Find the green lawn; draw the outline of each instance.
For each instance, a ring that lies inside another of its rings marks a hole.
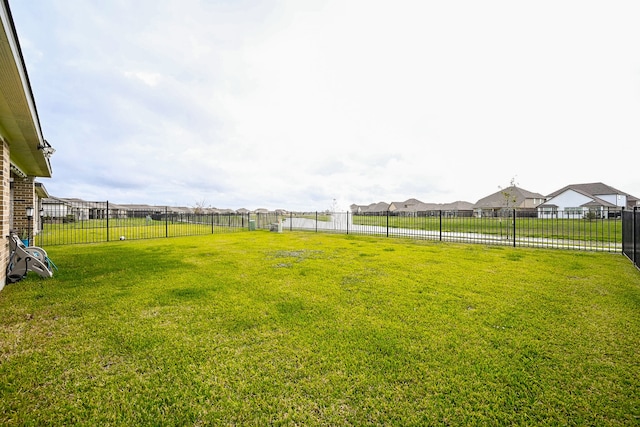
[[[49,254],[60,269],[51,280],[34,276],[0,291],[0,425],[565,425],[639,425],[640,416],[640,272],[620,254],[467,245],[303,232],[281,234],[260,231],[202,236],[50,247]]]

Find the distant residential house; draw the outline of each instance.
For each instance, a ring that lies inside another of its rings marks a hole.
[[[442,211],[444,216],[465,217],[469,217],[473,216],[473,208],[474,204],[464,201],[455,201],[457,202],[440,204],[438,210]]]
[[[396,216],[432,216],[442,214],[446,216],[472,216],[473,210],[473,204],[468,202],[458,201],[451,203],[426,203],[414,198],[401,202],[393,202],[389,204],[383,202],[373,203],[369,205],[361,205],[353,204],[350,206],[352,214],[357,215],[384,215],[388,214]]]
[[[352,204],[350,207],[352,214],[357,215],[385,215],[389,209],[390,205],[385,202],[380,202],[376,203],[373,203],[369,205],[364,205]]]
[[[67,221],[81,221],[91,219],[103,219],[107,218],[107,202],[90,202],[76,198],[62,198],[50,196],[42,200],[42,209],[45,220],[52,221],[62,220]],[[118,210],[117,205],[109,205],[109,217],[114,217]]]
[[[445,216],[472,216],[473,210],[473,204],[468,202],[460,201],[449,203],[426,203],[413,198],[403,202],[395,202],[391,204],[389,210],[393,215],[404,216],[436,216],[441,214]]]
[[[194,213],[194,209],[189,207],[181,206],[175,206],[173,207],[167,207],[168,212],[173,214],[176,215],[187,215],[192,214]]]
[[[374,203],[368,206],[366,211],[362,213],[368,215],[385,215],[390,209],[390,204],[389,204],[385,202],[377,202],[379,203]]]
[[[425,203],[415,198],[411,198],[403,202],[392,202],[388,208],[389,212],[395,215],[414,215]]]
[[[76,198],[64,198],[49,196],[42,199],[41,204],[42,212],[45,221],[53,222],[66,221],[80,221],[97,219],[134,218],[139,218],[150,217],[154,219],[162,219],[167,212],[182,213],[189,208],[169,208],[162,206],[155,206],[143,204],[119,204],[104,202],[94,202]]]
[[[455,217],[472,216],[473,212],[473,203],[462,201],[457,201],[450,203],[423,203],[413,206],[416,216],[438,216],[442,214],[444,216]]]
[[[538,217],[543,218],[582,218],[588,215],[599,218],[619,216],[622,208],[632,208],[637,205],[639,200],[635,197],[600,182],[595,183],[574,184],[566,186],[548,195],[546,202],[538,207]]]
[[[110,218],[150,218],[154,220],[162,220],[167,212],[167,208],[164,206],[154,206],[146,204],[119,204],[109,203],[108,207],[109,209],[108,214]]]
[[[108,208],[108,212],[109,218],[126,218],[127,216],[127,210],[124,206],[117,204],[113,203],[109,203]]]
[[[541,204],[545,202],[545,198],[542,194],[533,192],[515,186],[511,186],[478,200],[473,206],[474,215],[478,217],[489,216],[493,217],[500,216],[506,211],[510,209],[518,209],[520,213],[528,211],[532,215],[536,214],[535,209]]]
[[[425,203],[414,198],[412,198],[402,202],[391,202],[388,206],[388,211],[390,215],[399,216],[416,216],[418,211],[424,210],[426,205]]]
[[[364,205],[352,204],[350,207],[351,213],[354,215],[358,215],[362,214],[367,210],[368,206],[369,205]]]
[[[107,219],[109,210],[109,205],[105,202],[87,202],[83,200],[79,199],[67,199],[72,201],[72,206],[75,207],[77,212],[81,214],[81,219]]]
[[[49,197],[49,195],[46,189],[43,184],[38,182],[34,182],[35,187],[35,191],[34,208],[35,208],[33,221],[35,222],[35,227],[34,234],[38,234],[43,228],[44,219],[44,215],[43,200]],[[12,212],[9,213],[12,214]]]
[[[63,199],[55,197],[49,196],[41,200],[41,204],[45,221],[52,220],[60,218],[64,218],[71,214],[72,210],[70,203]]]

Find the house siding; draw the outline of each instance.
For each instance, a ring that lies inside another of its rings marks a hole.
[[[557,216],[559,211],[564,218],[581,218],[585,213],[589,211],[589,208],[583,206],[594,199],[570,189],[548,200],[539,211],[539,216],[542,218],[546,218],[550,216]],[[555,206],[555,210],[550,210],[548,206]]]
[[[529,209],[533,209],[535,208],[545,200],[542,198],[526,198],[523,202],[521,206],[523,208]]]
[[[578,207],[592,200],[591,198],[576,192],[570,190],[555,197],[547,202],[557,205],[560,209],[564,209],[568,207]]]
[[[627,199],[626,195],[618,194],[611,194],[609,195],[598,195],[598,199],[599,198],[616,206],[621,207],[626,207],[627,205]]]

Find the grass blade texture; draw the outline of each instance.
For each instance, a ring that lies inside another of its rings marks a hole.
[[[0,291],[0,425],[587,425],[637,425],[640,421],[640,274],[623,255],[613,254],[452,244],[299,232],[282,234],[259,231],[221,235],[52,247],[48,252],[60,270],[48,281],[33,275]]]

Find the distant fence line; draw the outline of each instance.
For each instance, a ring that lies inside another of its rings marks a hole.
[[[403,215],[397,216],[390,212],[374,215],[360,215],[349,213],[318,213],[290,214],[285,222],[285,230],[307,230],[353,234],[360,234],[467,243],[478,243],[518,247],[539,247],[616,252],[622,252],[622,225],[619,214],[606,212],[598,217],[566,218],[560,210],[555,217],[536,218],[532,216],[530,210],[521,213],[516,209],[511,209],[498,216],[488,217],[459,216],[443,211],[432,211],[412,216]]]
[[[175,237],[243,231],[249,228],[250,214],[181,212],[168,207],[125,209],[117,205],[111,205],[107,202],[96,202],[74,201],[54,207],[49,206],[42,211],[43,215],[40,221],[40,228],[34,238],[35,243],[40,246],[106,242],[117,240],[128,240]]]
[[[276,231],[307,231],[380,236],[521,247],[555,248],[615,252],[622,252],[637,266],[640,262],[640,256],[638,251],[640,226],[638,209],[604,211],[597,215],[588,215],[578,218],[571,212],[557,211],[553,217],[538,217],[529,210],[507,209],[498,216],[475,217],[448,211],[435,211],[423,212],[419,215],[394,215],[392,211],[375,215],[360,215],[349,212],[305,212],[231,213],[177,212],[168,207],[145,209],[111,209],[108,202],[75,202],[57,210],[47,209],[41,221],[41,228],[33,240],[40,246],[67,244],[105,242],[122,239],[142,239],[198,235],[269,229]]]

